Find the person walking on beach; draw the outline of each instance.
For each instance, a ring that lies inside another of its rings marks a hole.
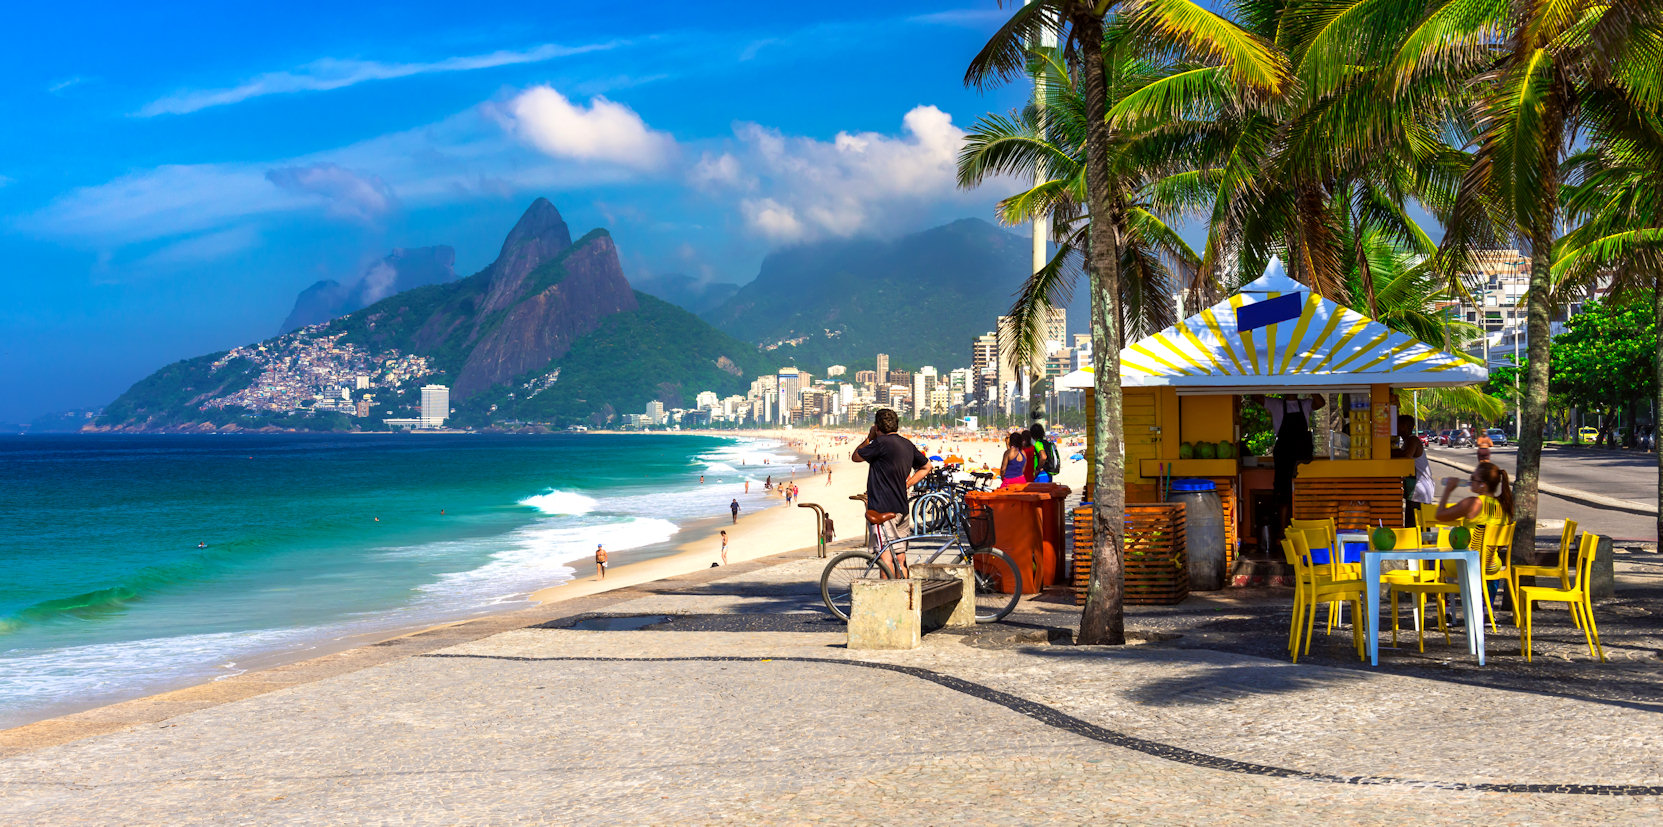
[[[828,463],[826,470],[826,485],[829,486],[832,484],[832,471]]]
[[[726,530],[721,530],[720,535],[721,544],[720,551],[720,561],[722,565],[727,565],[727,552],[729,541]]]
[[[608,560],[608,555],[602,544],[598,544],[595,553],[595,562],[599,575],[599,579],[604,580],[606,573],[606,568]]]
[[[732,523],[736,524],[740,506],[735,497],[730,503],[730,508]]]
[[[897,536],[907,530],[904,520],[907,509],[907,490],[929,472],[930,461],[913,443],[898,434],[899,416],[894,410],[886,408],[877,411],[867,437],[851,454],[851,461],[869,465],[866,492],[866,517],[870,540],[881,540],[881,536],[874,536],[869,532],[879,532],[884,524],[893,522]],[[896,577],[905,579],[910,575],[904,553],[885,547],[878,562]],[[871,542],[874,549],[879,547],[879,542]]]

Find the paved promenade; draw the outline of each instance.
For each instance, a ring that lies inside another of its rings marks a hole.
[[[1132,630],[1152,642],[1114,649],[1041,643],[1078,617],[1071,604],[1026,601],[1013,626],[927,635],[921,650],[868,654],[844,650],[842,630],[818,609],[813,582],[822,561],[798,553],[446,629],[234,681],[215,699],[198,690],[0,734],[0,823],[432,823],[969,822],[1243,823],[1303,819],[1360,823],[1638,823],[1663,821],[1663,665],[1652,637],[1621,638],[1618,649],[1652,651],[1599,666],[1576,654],[1568,635],[1548,634],[1545,679],[1534,689],[1512,639],[1492,642],[1493,683],[1468,680],[1464,652],[1429,642],[1428,658],[1388,652],[1379,669],[1359,667],[1336,634],[1298,665],[1243,650],[1248,635],[1285,631],[1286,593],[1226,593],[1132,616]],[[1660,575],[1624,563],[1620,587],[1652,588]]]

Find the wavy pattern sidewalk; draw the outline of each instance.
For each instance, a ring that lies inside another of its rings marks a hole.
[[[1655,820],[1663,810],[1663,714],[1642,706],[1340,666],[1320,653],[1302,664],[1197,646],[1196,636],[1115,649],[1001,642],[997,636],[930,634],[918,651],[853,653],[815,607],[811,581],[821,562],[809,557],[629,590],[576,615],[546,611],[542,622],[99,736],[18,752],[0,762],[0,821],[164,823],[379,822],[626,823],[773,822],[914,823],[1106,820],[1121,823],[1261,822],[1266,820],[1623,823]],[[1025,604],[1024,621],[1039,626],[1072,610]],[[1655,683],[1661,662],[1615,666]]]

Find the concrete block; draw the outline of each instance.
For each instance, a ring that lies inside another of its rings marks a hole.
[[[920,605],[919,582],[915,580],[860,578],[851,583],[851,605],[847,646],[851,650],[915,649],[920,645],[922,630]]]
[[[1591,571],[1590,582],[1592,601],[1614,597],[1614,550],[1611,537],[1601,535],[1598,543]]]
[[[975,591],[974,568],[968,563],[932,564],[917,564],[910,567],[911,576],[918,579],[956,579],[962,582],[961,598],[955,604],[931,610],[923,619],[923,625],[932,628],[975,626]]]

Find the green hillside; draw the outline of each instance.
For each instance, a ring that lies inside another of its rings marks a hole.
[[[972,339],[992,329],[1031,267],[1030,241],[976,219],[967,219],[891,241],[843,240],[801,246],[772,254],[762,264],[758,278],[704,317],[726,333],[770,349],[769,354],[817,373],[829,364],[869,367],[878,351],[888,353],[897,368],[931,364],[944,369],[969,363]]]
[[[708,390],[722,396],[744,393],[756,376],[773,371],[777,364],[751,346],[727,336],[687,311],[642,292],[634,292],[640,308],[608,317],[600,328],[576,342],[569,353],[543,370],[523,376],[511,385],[469,401],[469,417],[483,420],[490,405],[498,406],[493,418],[564,423],[587,421],[594,413],[609,410],[615,415],[642,412],[648,402],[656,398],[669,407],[692,407],[696,393]],[[536,382],[559,369],[558,377],[549,383]]]

